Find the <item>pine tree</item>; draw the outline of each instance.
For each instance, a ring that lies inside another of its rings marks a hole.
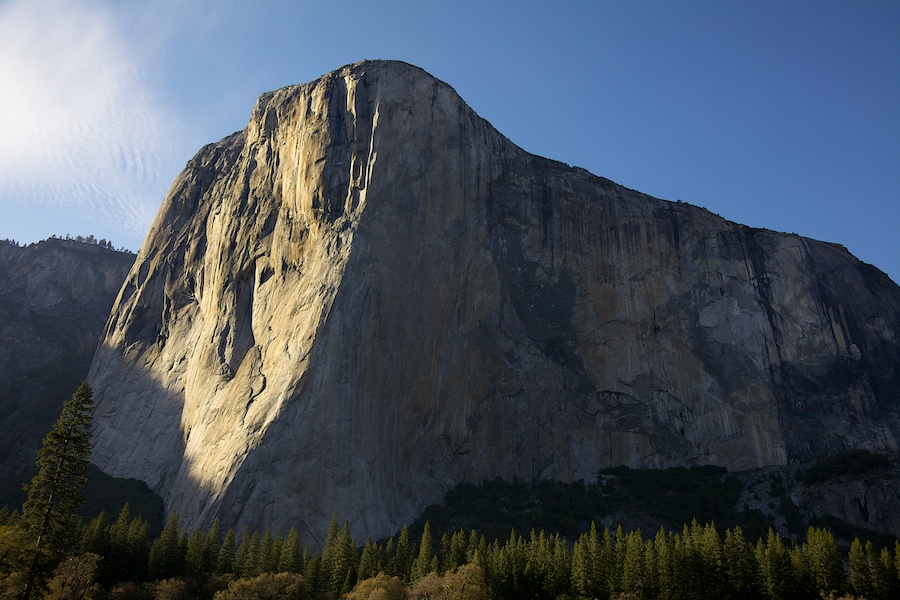
[[[236,546],[236,535],[234,529],[230,528],[226,534],[218,553],[216,560],[216,572],[220,574],[231,573],[234,571],[234,565]]]
[[[23,506],[21,521],[38,550],[44,547],[61,554],[72,547],[77,532],[78,520],[76,512],[83,502],[82,491],[87,481],[86,472],[90,451],[90,427],[93,409],[92,390],[85,381],[69,400],[64,403],[60,416],[44,439],[37,458],[38,473],[25,488],[29,495]]]
[[[249,554],[252,535],[247,525],[244,525],[240,534],[240,540],[235,551],[233,561],[232,572],[239,577],[243,577],[245,572]]]
[[[181,532],[177,512],[173,510],[160,536],[152,544],[149,555],[148,569],[151,579],[163,579],[176,577],[182,574],[184,569],[184,555],[181,542]]]
[[[287,572],[296,574],[301,572],[303,565],[302,555],[299,544],[299,534],[296,528],[292,527],[289,532],[288,536],[282,547],[281,553],[279,559],[279,565],[278,570],[281,572]]]
[[[889,571],[890,560],[889,555],[885,557],[884,552],[875,546],[871,541],[867,541],[865,548],[866,552],[866,558],[870,579],[870,589],[868,597],[872,600],[887,600],[896,597],[891,594],[893,574]]]
[[[409,582],[410,578],[411,546],[410,548],[409,532],[405,523],[396,543],[396,548],[391,567],[391,574],[398,577],[405,582]]]
[[[100,569],[105,578],[105,583],[141,580],[147,575],[147,563],[150,551],[150,543],[147,537],[149,527],[143,517],[139,516],[132,519],[130,506],[126,502],[115,521],[109,527],[109,552],[100,565]]]
[[[848,557],[849,567],[849,577],[852,590],[856,595],[867,597],[871,594],[871,577],[869,571],[865,552],[862,544],[858,538],[855,538],[851,544]]]
[[[319,573],[318,587],[314,588],[318,595],[322,595],[331,590],[335,578],[334,569],[334,565],[337,552],[337,548],[339,532],[336,509],[332,514],[323,549],[321,555],[321,561],[318,569]]]
[[[675,577],[674,572],[675,568],[674,561],[672,556],[674,543],[672,534],[661,528],[657,533],[654,542],[654,552],[656,556],[657,576],[659,595],[664,598],[671,598],[675,597]]]
[[[217,559],[222,543],[220,522],[217,516],[213,522],[212,526],[205,536],[203,554],[203,572],[208,574],[215,572],[217,564]]]
[[[274,540],[272,535],[271,528],[267,528],[261,541],[256,560],[255,575],[274,572],[277,565],[277,560],[273,566],[273,558]]]
[[[349,523],[345,520],[337,538],[332,565],[332,583],[331,588],[338,598],[352,588],[356,581],[356,575],[358,567],[356,545],[350,533]]]
[[[617,541],[617,546],[621,546],[622,560],[621,591],[626,594],[641,595],[643,584],[644,552],[643,538],[640,530],[630,531],[623,539]]]
[[[660,581],[660,576],[659,572],[660,566],[654,538],[648,538],[644,543],[644,558],[641,597],[646,598],[655,598],[659,597]]]
[[[79,520],[75,512],[83,502],[82,491],[87,482],[86,471],[90,453],[90,429],[93,407],[92,390],[84,381],[69,400],[64,403],[59,418],[45,437],[37,456],[38,473],[24,489],[29,493],[23,507],[21,521],[28,535],[34,542],[34,554],[22,598],[29,598],[33,590],[40,557],[44,550],[49,550],[51,554],[63,554],[75,544]]]
[[[128,531],[131,520],[130,506],[127,501],[123,506],[118,516],[109,529],[110,549],[112,555],[121,555],[127,552],[128,542]]]
[[[444,557],[444,563],[443,567],[445,571],[453,571],[467,563],[467,544],[465,532],[461,529],[451,535],[449,550]]]
[[[778,535],[770,527],[766,540],[760,540],[757,544],[756,553],[762,588],[771,600],[787,600],[794,597],[792,587],[794,580],[793,568],[789,550]]]
[[[816,591],[825,592],[844,592],[844,573],[841,554],[837,546],[834,536],[827,530],[813,527],[809,527],[806,542],[803,546],[803,551],[807,554],[811,573]]]
[[[362,581],[376,576],[378,571],[377,556],[377,547],[370,537],[367,537],[366,543],[362,551],[357,572],[357,580]]]
[[[895,584],[897,585],[898,589],[900,589],[900,541],[896,541],[894,548],[894,572],[896,576]]]
[[[101,570],[114,576],[112,582],[129,579],[133,569],[130,559],[130,549],[128,541],[129,526],[131,521],[130,505],[126,502],[119,513],[116,519],[109,527],[109,552],[102,564]]]
[[[413,563],[411,573],[411,580],[415,581],[427,575],[431,570],[431,564],[434,557],[433,544],[433,539],[431,534],[430,523],[426,520],[419,546],[419,551],[417,556]]]
[[[150,548],[149,533],[149,524],[142,516],[134,517],[128,527],[127,536],[127,550],[125,556],[127,561],[126,568],[118,574],[120,582],[130,579],[142,579],[146,576],[149,559]]]
[[[887,548],[883,548],[880,555],[883,572],[885,577],[884,584],[884,592],[887,598],[895,598],[900,597],[900,585],[898,585],[898,576],[895,561],[890,552]]]
[[[242,557],[240,561],[240,572],[242,577],[247,578],[254,578],[260,574],[258,570],[260,563],[259,558],[261,546],[260,532],[255,528],[247,541],[245,553],[238,549],[238,556]],[[240,545],[244,545],[243,537]]]
[[[569,581],[571,570],[571,557],[566,542],[557,534],[553,537],[552,548],[552,552],[550,560],[550,571],[547,583],[545,583],[544,588],[547,593],[547,597],[557,598],[568,594],[569,588]]]
[[[758,597],[758,583],[757,566],[752,545],[746,541],[742,531],[738,526],[726,531],[722,550],[724,583],[727,597],[738,599],[753,598]]]
[[[193,532],[188,539],[186,550],[185,560],[186,570],[187,574],[193,577],[198,577],[206,572],[205,558],[206,542],[206,536],[198,529]]]
[[[92,553],[105,558],[109,553],[109,527],[106,520],[105,512],[101,512],[98,516],[91,520],[82,532],[80,548],[82,553]]]

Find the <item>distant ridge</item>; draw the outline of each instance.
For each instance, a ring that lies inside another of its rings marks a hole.
[[[9,240],[0,241],[0,478],[19,475],[34,467],[35,454],[43,437],[58,416],[62,405],[85,378],[111,308],[123,281],[135,258],[134,254],[113,250],[94,241],[89,242],[52,238],[37,243],[19,245]]]

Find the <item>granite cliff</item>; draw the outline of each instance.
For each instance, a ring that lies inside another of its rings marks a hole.
[[[44,436],[58,417],[62,405],[86,377],[111,307],[135,258],[133,254],[111,250],[95,244],[61,239],[49,239],[38,243],[22,246],[0,241],[0,478],[18,476],[34,467],[35,455]]]
[[[201,150],[176,179],[120,292],[89,375],[96,399],[94,462],[111,475],[144,479],[189,526],[208,525],[216,515],[227,525],[298,527],[308,542],[320,541],[333,509],[349,520],[355,538],[390,534],[457,483],[495,477],[593,479],[604,466],[660,467],[709,463],[736,469],[785,464],[847,447],[897,451],[900,429],[900,290],[887,276],[833,244],[739,225],[692,205],[655,199],[578,168],[526,153],[477,116],[448,85],[405,63],[378,61],[344,67],[309,83],[261,95],[247,128]]]

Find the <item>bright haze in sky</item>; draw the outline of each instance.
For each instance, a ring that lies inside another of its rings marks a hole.
[[[345,64],[369,58],[399,59],[416,65],[450,84],[474,110],[524,150],[575,165],[656,197],[700,205],[733,221],[838,243],[900,282],[900,4],[896,0],[719,2],[713,1],[451,2],[292,1],[0,0],[0,237],[29,243],[53,235],[91,235],[137,251],[173,178],[199,148],[244,127],[259,94],[282,86],[310,81]]]

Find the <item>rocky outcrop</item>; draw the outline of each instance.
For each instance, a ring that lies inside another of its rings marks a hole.
[[[333,509],[348,519],[356,539],[390,533],[457,483],[495,477],[593,479],[604,466],[661,467],[710,463],[737,469],[787,463],[845,447],[896,450],[900,431],[900,290],[887,276],[835,245],[740,225],[688,204],[657,200],[582,170],[523,152],[476,115],[450,87],[409,64],[378,61],[351,65],[308,83],[262,95],[246,129],[200,150],[174,182],[118,298],[89,376],[96,395],[94,462],[112,475],[143,478],[190,526],[207,525],[218,515],[225,525],[298,527],[311,543],[321,539]]]
[[[58,417],[62,405],[86,377],[114,300],[135,258],[133,254],[111,250],[97,245],[62,239],[50,239],[34,244],[22,246],[0,241],[0,478],[17,476],[34,467],[36,452],[44,436]]]
[[[900,538],[900,454],[878,454],[887,458],[886,465],[878,468],[863,468],[810,481],[802,474],[816,462],[767,467],[745,471],[738,474],[745,486],[735,506],[738,511],[759,510],[781,535],[803,539],[809,524],[820,525],[836,518],[843,526],[832,531],[848,545],[857,534],[857,529],[878,532]],[[797,520],[793,528],[789,527],[785,515],[786,501]]]

